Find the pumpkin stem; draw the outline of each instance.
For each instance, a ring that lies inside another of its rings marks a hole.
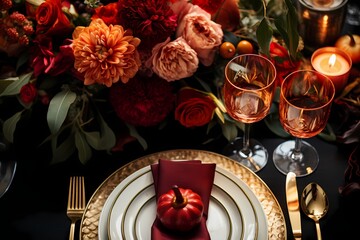
[[[172,188],[173,191],[175,195],[175,203],[181,205],[179,204],[183,204],[185,200],[184,199],[184,198],[181,193],[177,185],[174,185]]]
[[[348,44],[352,47],[355,46],[356,42],[355,44],[355,40],[352,34],[350,33],[346,34],[350,37],[350,43]]]

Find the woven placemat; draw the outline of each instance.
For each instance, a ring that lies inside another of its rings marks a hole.
[[[98,239],[98,226],[101,211],[108,197],[116,186],[123,180],[131,174],[140,169],[151,164],[155,163],[160,159],[171,159],[175,160],[188,159],[195,159],[207,162],[216,163],[218,166],[231,172],[245,182],[255,194],[259,200],[264,210],[267,219],[268,227],[268,233],[269,239],[280,240],[287,238],[285,219],[281,208],[276,198],[266,184],[254,172],[225,156],[212,152],[200,150],[171,150],[156,153],[139,158],[125,165],[117,170],[104,181],[93,194],[88,203],[82,218],[80,228],[80,239],[85,240],[91,240]]]

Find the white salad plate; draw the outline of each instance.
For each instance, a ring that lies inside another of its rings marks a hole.
[[[222,240],[226,239],[231,240],[263,240],[268,239],[268,229],[266,216],[259,200],[249,187],[240,179],[230,172],[218,166],[217,166],[210,200],[207,224],[207,228],[212,240]],[[146,166],[138,170],[130,175],[117,185],[106,200],[99,217],[98,234],[99,240],[118,240],[123,239],[131,240],[135,239],[144,240],[151,240],[151,228],[156,216],[156,208],[155,193],[152,174],[150,166]]]

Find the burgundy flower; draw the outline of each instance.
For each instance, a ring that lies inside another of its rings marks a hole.
[[[20,90],[20,98],[23,103],[28,104],[32,102],[33,102],[37,95],[37,90],[33,83],[29,83],[22,86],[22,88]]]
[[[69,40],[67,45],[61,45],[59,48],[59,53],[57,53],[55,57],[51,59],[50,64],[44,72],[52,76],[56,76],[66,71],[74,66],[74,56],[72,47],[70,46],[71,42]]]
[[[48,67],[49,67],[55,56],[55,55],[52,50],[52,42],[51,38],[45,37],[39,37],[39,38],[33,41],[35,45],[31,48],[30,59],[31,67],[33,67],[34,71],[34,76],[36,77],[45,72]]]
[[[123,27],[132,29],[135,36],[140,38],[142,42],[140,46],[142,48],[152,48],[156,44],[164,41],[175,32],[177,25],[177,17],[170,8],[166,0],[140,0],[136,1],[130,0],[118,0],[118,12],[119,24],[125,26]]]
[[[121,83],[115,84],[110,88],[110,102],[112,105],[119,118],[125,122],[135,126],[141,126],[145,127],[150,126],[154,126],[162,122],[173,109],[175,96],[173,92],[172,85],[166,81],[154,75],[152,78],[142,78],[138,76],[134,78],[126,84]]]

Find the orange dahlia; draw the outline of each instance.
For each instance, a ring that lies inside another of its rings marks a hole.
[[[132,30],[124,30],[122,26],[118,25],[111,25],[107,26],[102,19],[94,19],[88,27],[77,27],[73,33],[73,48],[75,60],[74,66],[79,72],[84,74],[84,85],[90,85],[96,83],[103,84],[109,87],[121,79],[121,82],[126,83],[137,73],[141,64],[140,57],[137,48],[140,43],[140,39],[132,36]]]

